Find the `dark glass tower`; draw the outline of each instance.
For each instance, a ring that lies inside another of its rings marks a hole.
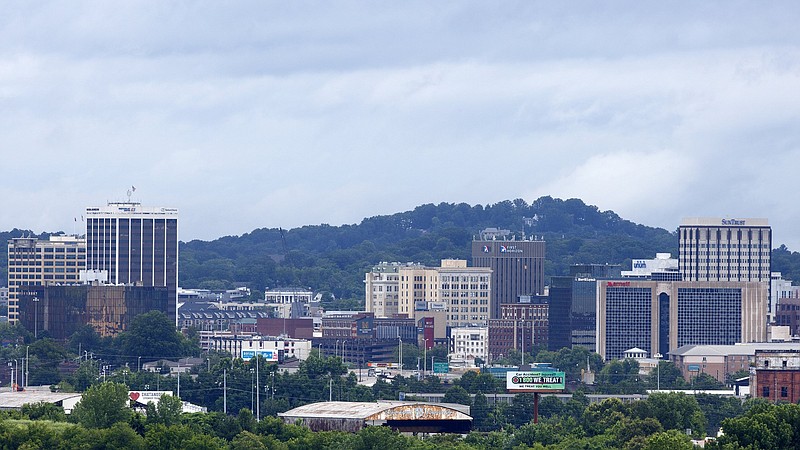
[[[152,207],[142,207],[140,203],[123,202],[125,203],[110,203],[105,207],[88,207],[86,212],[87,270],[108,271],[108,283],[147,286],[162,286],[167,288],[170,301],[167,308],[168,317],[176,321],[178,270],[178,210],[174,208]]]
[[[544,272],[545,242],[540,240],[474,240],[472,244],[472,265],[476,267],[487,267],[493,269],[491,282],[492,292],[490,318],[500,318],[500,304],[518,303],[521,295],[543,294],[544,288]]]

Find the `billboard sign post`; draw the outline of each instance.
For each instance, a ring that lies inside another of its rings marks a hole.
[[[539,396],[541,392],[559,392],[565,390],[565,373],[560,371],[550,370],[529,370],[527,371],[509,371],[506,375],[506,386],[508,391],[512,393],[517,392],[530,392],[534,393],[534,410],[533,419],[534,423],[538,423],[538,408]]]

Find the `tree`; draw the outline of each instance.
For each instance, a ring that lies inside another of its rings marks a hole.
[[[81,400],[76,405],[72,414],[73,420],[88,428],[107,428],[118,422],[124,422],[128,420],[131,414],[131,410],[128,405],[128,387],[119,383],[108,382],[90,387],[82,396]]]
[[[470,413],[473,418],[473,425],[475,429],[485,431],[489,424],[489,415],[491,408],[489,407],[487,398],[482,392],[475,395],[470,411]]]
[[[159,399],[157,403],[150,409],[150,403],[148,403],[148,412],[147,419],[148,423],[158,423],[167,426],[178,424],[180,422],[180,418],[182,411],[182,402],[179,397],[165,394],[163,394]]]
[[[463,388],[459,386],[453,386],[445,392],[442,402],[447,403],[457,403],[467,405],[471,405],[472,401],[469,393]]]
[[[645,440],[644,449],[647,450],[692,450],[694,446],[688,436],[676,430],[667,430],[669,431],[659,432],[654,434]]]
[[[128,331],[120,335],[122,352],[131,358],[133,363],[136,363],[138,355],[147,360],[155,360],[163,358],[178,357],[184,355],[183,337],[176,329],[174,322],[163,313],[159,311],[152,311],[135,317]]]

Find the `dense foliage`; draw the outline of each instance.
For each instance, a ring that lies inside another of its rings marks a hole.
[[[629,268],[631,258],[653,258],[656,252],[670,252],[677,256],[677,235],[666,230],[639,225],[621,218],[612,211],[602,211],[577,199],[562,200],[543,196],[531,204],[521,199],[484,206],[446,203],[421,205],[412,210],[391,215],[366,218],[358,224],[334,226],[324,224],[285,230],[278,228],[261,228],[240,236],[227,236],[211,241],[193,241],[180,243],[180,285],[189,288],[225,289],[242,285],[250,286],[256,298],[268,287],[302,286],[333,294],[336,298],[355,301],[340,306],[358,305],[363,298],[363,275],[373,265],[382,261],[418,262],[436,266],[444,258],[470,259],[470,241],[482,228],[493,227],[510,230],[518,235],[535,236],[547,240],[546,276],[566,275],[571,263],[610,263]],[[800,254],[781,245],[773,251],[773,271],[781,271],[786,279],[800,280]],[[0,241],[26,235],[47,238],[48,233],[37,235],[29,231],[15,229],[0,233]],[[7,280],[7,246],[0,246],[0,279]]]
[[[677,252],[677,236],[665,230],[639,225],[622,219],[611,211],[601,211],[576,199],[564,200],[543,197],[530,204],[520,199],[485,206],[447,203],[422,205],[413,210],[388,216],[367,217],[360,224],[339,226],[319,225],[287,230],[263,228],[238,237],[230,236],[209,242],[195,241],[184,243],[181,248],[181,285],[185,287],[224,288],[244,283],[255,289],[296,285],[329,292],[340,298],[363,298],[363,275],[373,264],[383,261],[418,262],[435,266],[444,258],[470,259],[470,242],[483,228],[492,227],[510,230],[518,235],[533,236],[547,240],[546,276],[567,274],[570,263],[616,263],[630,265],[630,259],[653,257],[656,252]]]
[[[263,417],[259,422],[249,409],[242,409],[235,415],[225,415],[220,412],[180,414],[177,399],[165,396],[147,408],[147,416],[127,410],[115,400],[113,410],[105,404],[92,401],[105,396],[116,398],[120,385],[105,383],[87,391],[80,404],[82,413],[68,417],[57,413],[58,406],[28,405],[20,412],[10,411],[0,412],[0,440],[4,448],[81,449],[86,448],[153,449],[458,449],[616,449],[692,449],[691,439],[705,436],[707,406],[702,405],[703,399],[683,394],[656,394],[628,404],[612,398],[592,405],[584,395],[577,393],[565,403],[553,397],[544,397],[539,410],[544,411],[538,424],[531,421],[532,394],[519,394],[512,403],[489,412],[486,395],[478,394],[472,403],[475,431],[467,435],[404,436],[386,427],[367,427],[356,433],[330,432],[312,432],[302,426],[287,424],[275,417]],[[800,406],[793,404],[773,405],[763,401],[727,399],[736,403],[736,410],[723,420],[724,436],[706,443],[706,448],[731,450],[748,449],[796,449],[800,444]],[[480,431],[501,418],[509,419],[492,431]],[[86,417],[104,417],[103,424],[94,419],[87,421]]]

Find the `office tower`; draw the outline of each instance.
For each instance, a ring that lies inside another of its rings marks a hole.
[[[87,270],[107,271],[109,284],[132,284],[146,286],[165,286],[168,290],[170,301],[167,310],[169,318],[176,322],[178,267],[178,210],[174,208],[152,207],[142,207],[140,203],[130,202],[109,203],[104,207],[90,207],[86,209],[86,245]]]
[[[679,267],[684,281],[755,281],[769,284],[771,275],[770,267],[772,242],[771,237],[771,229],[766,219],[684,218],[679,228]]]
[[[540,240],[488,240],[482,239],[472,241],[472,265],[476,267],[486,267],[492,269],[492,296],[490,318],[500,318],[500,304],[517,303],[520,295],[543,294],[544,282],[544,270],[545,242]]]
[[[8,241],[8,314],[9,322],[16,323],[19,319],[19,292],[21,288],[28,286],[40,286],[56,284],[69,284],[79,282],[79,275],[81,270],[85,269],[86,240],[73,236],[52,236],[46,240],[28,237],[14,238]]]
[[[768,328],[763,320],[768,300],[766,284],[758,282],[731,282],[681,281],[665,282],[637,280],[633,281],[598,281],[597,352],[607,359],[621,358],[626,350],[636,347],[646,350],[651,356],[659,353],[663,355],[684,345],[732,345],[736,343],[765,342]]]
[[[425,316],[425,312],[447,310],[446,323],[448,327],[479,326],[487,326],[491,307],[491,269],[482,267],[467,267],[467,260],[446,259],[441,261],[440,267],[432,268],[416,265],[402,266],[399,270],[398,314],[419,318]]]
[[[439,299],[446,304],[446,308],[448,312],[447,327],[481,326],[485,327],[488,323],[491,305],[491,295],[493,288],[491,281],[491,269],[480,267],[467,267],[467,261],[450,259],[441,261],[441,267],[437,268],[439,292]]]
[[[19,299],[20,311],[19,320],[25,328],[41,336],[41,332],[46,332],[48,337],[62,341],[67,340],[83,326],[90,325],[100,336],[107,337],[114,336],[129,329],[136,316],[155,310],[165,312],[169,303],[167,287],[154,287],[91,284],[51,285],[32,287],[21,289]]]
[[[621,266],[609,264],[576,264],[570,266],[570,273],[573,278],[572,285],[572,298],[570,310],[570,334],[572,347],[582,346],[594,352],[596,345],[596,318],[597,314],[596,295],[598,279],[617,279],[621,277]]]
[[[374,313],[375,317],[390,317],[398,313],[399,269],[402,265],[396,262],[392,263],[382,262],[365,274],[365,311]]]
[[[549,303],[548,320],[548,350],[553,351],[557,351],[563,348],[571,348],[571,315],[574,277],[568,276],[552,276],[548,292]]]

